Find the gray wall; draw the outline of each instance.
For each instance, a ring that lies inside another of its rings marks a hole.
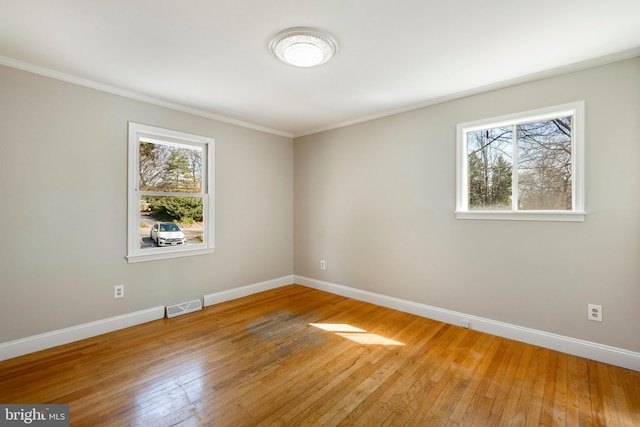
[[[0,67],[0,219],[3,240],[0,246],[0,343],[292,274],[314,278],[470,314],[640,352],[640,200],[640,58],[634,59],[516,86],[297,139],[286,138],[227,124],[5,67]],[[586,101],[586,222],[560,223],[455,220],[455,123],[576,101]],[[128,120],[213,137],[216,141],[216,254],[133,264],[126,263],[127,125]],[[604,323],[586,321],[587,303],[603,304]],[[126,298],[113,300],[113,285],[126,284]],[[319,259],[327,260],[327,270],[319,270]]]
[[[293,270],[292,238],[293,144],[291,139],[227,124],[5,67],[0,67],[0,236],[0,343],[148,308],[192,299],[210,293],[290,275]],[[127,200],[127,121],[133,121],[211,137],[216,139],[216,254],[132,264],[126,262]],[[125,299],[113,300],[113,287],[116,283],[126,285]]]
[[[532,82],[436,105],[364,123],[295,139],[294,148],[294,274],[513,324],[640,352],[640,175],[640,58],[633,59]],[[576,101],[585,100],[586,129],[586,222],[568,223],[455,220],[455,124]],[[586,320],[588,303],[603,305],[603,324]],[[321,258],[327,261],[326,271],[319,268]]]

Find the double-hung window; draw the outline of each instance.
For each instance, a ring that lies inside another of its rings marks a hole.
[[[457,128],[457,187],[456,218],[463,219],[545,220],[550,221],[584,221],[584,102],[577,102],[569,104],[507,116],[459,124]]]
[[[129,122],[129,144],[128,251],[127,255],[128,263],[208,253],[214,252],[214,194],[213,190],[214,142],[211,138]]]

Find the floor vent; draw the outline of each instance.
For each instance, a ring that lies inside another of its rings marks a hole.
[[[178,304],[172,305],[166,307],[166,317],[170,318],[200,310],[203,308],[202,301],[199,299],[194,300]]]

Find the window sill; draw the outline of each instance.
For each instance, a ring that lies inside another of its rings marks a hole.
[[[147,254],[138,254],[125,257],[128,263],[136,263],[141,262],[184,257],[200,255],[206,254],[210,254],[215,252],[215,248],[204,248],[202,249],[195,249],[185,250],[166,252],[159,252]]]
[[[455,211],[456,219],[467,220],[500,220],[523,221],[544,221],[567,222],[584,222],[586,214],[585,212],[551,211],[528,211],[518,212],[510,211],[506,212],[492,211]]]

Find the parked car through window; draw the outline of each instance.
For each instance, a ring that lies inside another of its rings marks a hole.
[[[158,246],[164,246],[183,245],[186,243],[186,239],[185,235],[177,225],[173,223],[157,223],[151,228],[150,237]]]

